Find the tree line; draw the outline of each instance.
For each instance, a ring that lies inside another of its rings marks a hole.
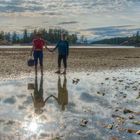
[[[132,46],[130,45],[135,46],[139,46],[140,48],[140,34],[138,30],[137,33],[130,37],[118,37],[107,39],[105,39],[97,41],[92,42],[92,44],[103,44],[118,45],[125,45]]]
[[[0,31],[0,41],[6,41],[7,43],[16,44],[31,44],[32,41],[38,32],[39,33],[41,34],[43,39],[47,40],[50,43],[48,44],[53,44],[57,43],[60,39],[61,37],[61,33],[65,33],[67,36],[67,38],[70,44],[75,44],[77,43],[77,39],[78,39],[76,34],[70,34],[67,30],[61,29],[50,29],[46,30],[45,28],[40,28],[42,29],[36,29],[30,32],[26,29],[24,29],[23,33],[18,34],[17,32],[11,32],[13,33],[7,32],[9,33],[2,31]]]

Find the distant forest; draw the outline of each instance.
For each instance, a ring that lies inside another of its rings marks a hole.
[[[77,40],[77,35],[75,34],[70,34],[68,31],[60,29],[50,29],[48,30],[44,29],[40,29],[36,30],[36,28],[34,31],[30,32],[26,29],[22,32],[24,33],[17,34],[17,32],[12,32],[14,33],[7,32],[9,33],[2,31],[0,33],[0,44],[12,44],[10,45],[17,44],[31,44],[32,41],[35,36],[38,32],[41,33],[42,37],[43,38],[49,42],[49,44],[53,44],[57,43],[60,39],[61,35],[62,32],[66,34],[68,38],[69,43],[72,44],[76,44]]]
[[[107,39],[105,39],[97,41],[92,42],[91,44],[105,44],[116,45],[120,45],[135,46],[140,47],[140,35],[138,30],[137,33],[134,35],[130,37],[118,37]]]

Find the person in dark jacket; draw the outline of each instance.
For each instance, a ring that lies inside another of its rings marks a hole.
[[[67,40],[66,39],[66,34],[61,34],[61,40],[57,43],[56,47],[51,51],[56,51],[54,50],[58,49],[58,70],[55,72],[59,74],[61,73],[60,69],[61,71],[61,62],[63,59],[64,71],[63,70],[62,74],[66,74],[67,64],[67,60],[69,53],[69,44]]]

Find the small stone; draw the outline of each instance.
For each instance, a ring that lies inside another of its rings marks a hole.
[[[128,109],[124,109],[123,113],[125,114],[130,113],[134,113],[134,112]]]
[[[105,78],[105,80],[109,80],[109,78]]]
[[[135,119],[134,115],[130,115],[129,118],[130,119]]]
[[[140,135],[140,131],[139,129],[136,133],[136,134]]]
[[[81,80],[80,79],[76,79],[75,77],[72,81],[73,84],[79,84],[77,83]]]
[[[110,124],[106,127],[109,129],[113,129],[113,124]]]
[[[140,121],[136,121],[132,122],[132,123],[136,125],[140,125]]]
[[[127,132],[130,133],[136,133],[137,131],[138,130],[128,129]]]
[[[86,126],[88,122],[87,120],[82,120],[80,124],[81,126],[86,127]]]

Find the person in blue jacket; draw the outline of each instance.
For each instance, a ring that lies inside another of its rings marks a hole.
[[[61,34],[61,40],[58,42],[56,46],[52,51],[56,51],[54,50],[58,49],[58,69],[55,73],[61,74],[59,73],[61,73],[60,69],[61,71],[61,62],[63,59],[64,71],[63,70],[62,74],[66,74],[67,64],[67,60],[69,53],[69,44],[67,40],[66,41],[67,37],[66,34],[62,33],[64,34]]]

